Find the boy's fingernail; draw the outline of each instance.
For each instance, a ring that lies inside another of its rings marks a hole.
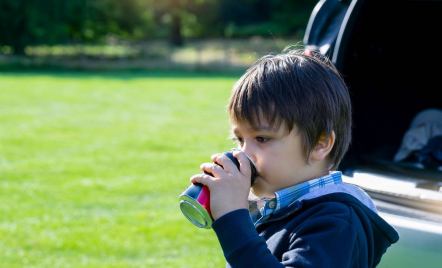
[[[232,155],[236,157],[238,155],[242,152],[240,151],[234,151],[233,150]]]

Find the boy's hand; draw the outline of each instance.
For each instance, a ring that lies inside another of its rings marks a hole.
[[[208,186],[210,193],[210,203],[212,216],[215,220],[232,211],[243,208],[248,209],[248,204],[247,200],[251,185],[251,170],[250,163],[246,155],[238,150],[231,153],[240,162],[240,171],[236,166],[227,156],[221,153],[213,155],[211,158],[214,163],[203,163],[200,167],[202,171],[212,174],[213,176],[204,173],[195,175],[190,178],[192,183],[200,183]]]

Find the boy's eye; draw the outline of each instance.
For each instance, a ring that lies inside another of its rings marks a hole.
[[[243,142],[243,138],[235,136],[233,138],[234,143],[235,141],[236,143],[241,145]]]
[[[256,139],[259,143],[263,143],[268,141],[269,139],[265,137],[256,137]]]

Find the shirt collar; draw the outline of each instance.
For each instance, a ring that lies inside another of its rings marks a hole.
[[[333,185],[342,183],[342,173],[339,171],[335,171],[325,176],[314,179],[292,186],[276,192],[275,194],[276,198],[276,205],[274,209],[273,213],[275,213],[282,209],[286,207],[290,204],[295,201],[300,197],[317,189]]]
[[[339,171],[334,171],[325,176],[313,179],[284,189],[279,191],[275,192],[276,197],[272,199],[266,198],[261,198],[253,200],[249,199],[249,209],[252,219],[255,223],[261,219],[263,219],[272,214],[276,213],[280,210],[288,206],[302,196],[315,190],[320,188],[327,187],[333,185],[342,183],[342,173]]]

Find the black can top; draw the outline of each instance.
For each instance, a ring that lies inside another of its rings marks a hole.
[[[251,168],[251,185],[253,185],[255,181],[256,177],[258,173],[255,163],[253,162],[247,154],[245,154],[249,160]],[[238,160],[233,156],[232,152],[235,151],[241,151],[238,149],[231,149],[230,151],[222,153],[224,154],[231,159],[233,163],[237,166],[238,169],[240,169],[240,165]]]

